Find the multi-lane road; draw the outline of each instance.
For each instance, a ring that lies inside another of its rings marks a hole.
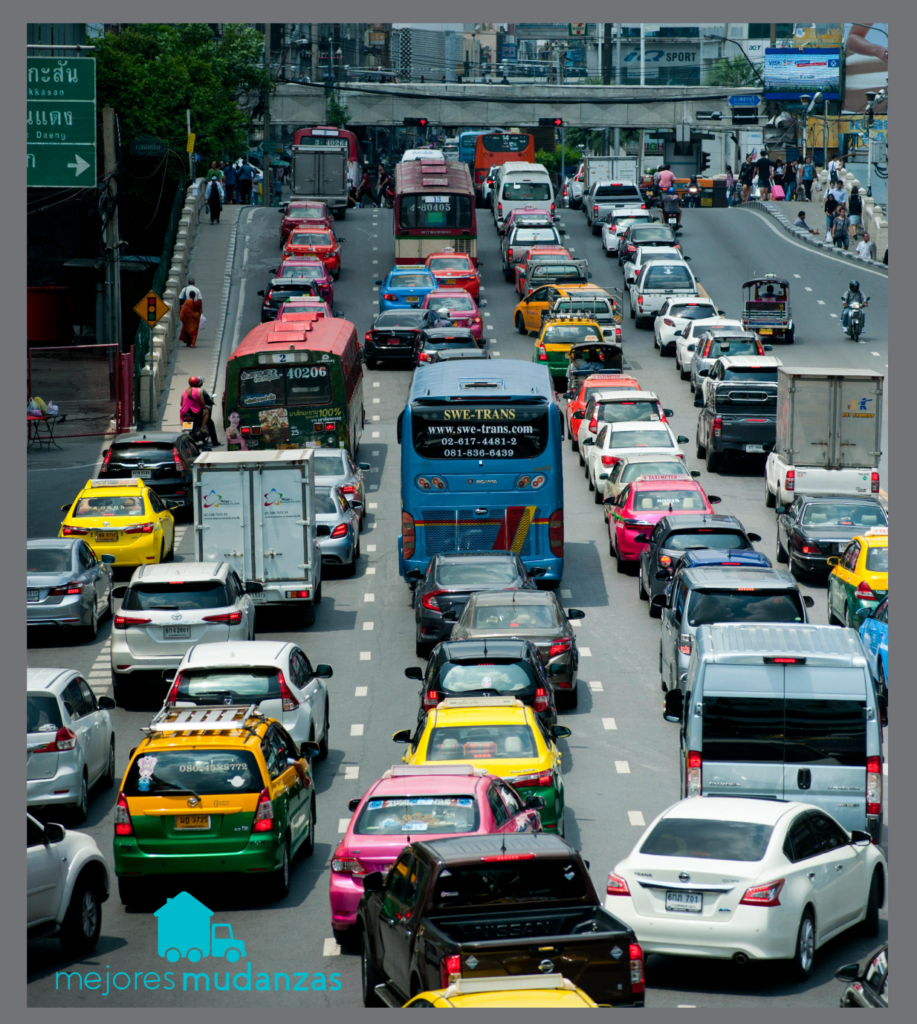
[[[254,972],[337,972],[340,991],[271,992],[270,1005],[360,1006],[360,958],[342,953],[332,940],[328,894],[329,860],[349,816],[346,804],[401,757],[390,736],[416,721],[417,684],[404,677],[403,668],[417,664],[409,591],[397,575],[400,477],[395,423],[409,388],[411,370],[384,367],[366,373],[366,427],[359,457],[371,464],[362,559],[355,578],[327,580],[314,627],[295,636],[314,662],[331,662],[331,755],[316,766],[318,825],[314,857],[294,865],[291,893],[281,904],[266,904],[242,881],[218,879],[198,895],[246,943]],[[637,598],[636,579],[615,573],[600,509],[594,505],[575,454],[564,444],[566,558],[560,600],[587,613],[576,625],[581,657],[579,707],[561,716],[573,735],[561,744],[567,798],[566,837],[588,857],[596,887],[604,894],[606,875],[631,848],[653,817],[678,798],[677,730],[662,720],[658,667],[659,624]],[[737,316],[744,279],[772,271],[790,280],[797,344],[774,351],[787,365],[888,370],[888,278],[879,271],[796,244],[764,215],[735,209],[685,211],[682,242],[696,275],[720,308]],[[749,965],[654,956],[647,963],[647,1007],[723,1007],[837,1006],[836,967],[863,957],[876,942],[848,933],[820,950],[812,980],[802,986],[786,983],[782,964]],[[197,994],[175,990],[72,993],[55,982],[56,972],[69,969],[56,940],[42,940],[29,948],[29,1005],[262,1006],[266,996],[253,992]],[[336,289],[337,308],[365,332],[379,306],[375,279],[393,263],[392,212],[367,209],[348,213],[342,275]],[[259,322],[259,290],[278,260],[278,211],[253,209],[241,212],[217,395],[222,387],[222,366],[233,344]],[[516,294],[501,274],[498,239],[488,210],[480,210],[479,235],[486,331],[492,355],[530,361],[534,344],[512,328]],[[134,972],[160,969],[151,914],[125,912],[115,893],[104,909],[103,935],[87,969]],[[763,506],[762,463],[732,464],[713,476],[694,457],[693,444],[684,446],[690,468],[702,470],[701,484],[724,499],[716,511],[734,514],[763,537],[760,548],[773,558],[776,538],[774,513]],[[697,411],[670,358],[662,359],[653,347],[651,330],[637,330],[624,314],[625,359],[636,377],[674,410],[673,429],[693,438]],[[71,666],[86,674],[97,693],[109,693],[108,652],[110,624],[106,622],[94,644],[65,644],[54,633],[30,636],[28,658],[31,666]],[[84,464],[29,476],[29,536],[53,536],[59,527],[59,508],[93,472]],[[589,260],[595,285],[622,287],[617,261],[606,258],[579,211],[562,211],[568,248]],[[854,275],[871,297],[864,344],[854,345],[839,330],[840,296]],[[111,861],[114,791],[93,794],[86,828]],[[120,773],[149,714],[114,711]],[[258,638],[293,639],[285,625],[263,617],[258,621]],[[805,584],[815,600],[812,620],[826,623],[824,586]],[[191,527],[179,524],[177,558],[193,558]],[[883,490],[889,491],[887,454],[881,462]],[[885,848],[889,818],[886,776]],[[887,933],[887,909],[882,911],[882,936]]]

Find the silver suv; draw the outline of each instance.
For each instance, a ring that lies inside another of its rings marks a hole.
[[[516,264],[521,262],[530,248],[534,246],[562,246],[561,235],[566,234],[565,229],[552,226],[547,221],[541,226],[537,226],[521,224],[504,233],[502,241],[502,263],[505,279],[510,282],[514,280]]]
[[[137,695],[143,680],[163,686],[164,672],[171,678],[189,649],[195,644],[255,639],[255,609],[251,594],[260,591],[262,585],[253,581],[243,584],[229,563],[187,562],[142,566],[135,571],[127,588],[118,588],[114,596],[123,596],[123,602],[112,623],[111,668],[114,700],[121,705]]]

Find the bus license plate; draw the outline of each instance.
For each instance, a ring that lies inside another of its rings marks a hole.
[[[97,541],[108,542],[116,542],[118,539],[118,532],[97,532],[95,536]]]
[[[176,830],[206,830],[210,828],[210,815],[178,815],[175,819],[175,826]]]
[[[764,445],[747,444],[745,447],[745,451],[748,453],[764,453]]]
[[[164,627],[164,639],[190,639],[190,626],[173,626],[169,625]]]
[[[702,913],[703,897],[701,893],[696,893],[677,891],[666,891],[665,904],[666,911],[684,913]]]
[[[27,589],[27,602],[39,602],[39,589]]]
[[[132,478],[148,479],[152,478],[152,469],[136,469],[131,471]]]

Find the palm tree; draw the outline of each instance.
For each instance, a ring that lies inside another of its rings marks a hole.
[[[746,57],[742,56],[729,57],[715,60],[705,69],[704,84],[712,86],[751,86],[760,85],[760,79],[756,70]]]

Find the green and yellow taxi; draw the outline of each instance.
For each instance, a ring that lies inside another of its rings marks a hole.
[[[525,335],[531,332],[540,332],[542,325],[542,314],[550,310],[558,299],[564,296],[566,289],[557,285],[549,284],[536,288],[520,300],[514,310],[514,324],[519,333]]]
[[[83,537],[99,555],[108,554],[114,556],[114,564],[120,566],[135,566],[158,563],[170,560],[174,554],[175,526],[171,508],[182,505],[182,501],[170,502],[162,498],[141,478],[112,478],[108,479],[89,479],[72,503],[60,507],[66,514],[59,532],[60,537]]]
[[[604,341],[602,330],[597,321],[586,316],[555,316],[546,320],[540,332],[533,351],[533,361],[548,368],[552,378],[566,380],[571,347],[576,344],[593,342],[600,343]]]
[[[546,804],[540,811],[543,829],[564,836],[564,789],[561,768],[562,757],[555,742],[570,735],[570,729],[562,726],[545,727],[531,707],[512,697],[482,698],[448,698],[429,711],[420,722],[413,736],[408,729],[395,733],[393,741],[410,745],[402,760],[409,765],[471,764],[507,780],[526,798],[531,795],[541,796]]]
[[[114,862],[122,903],[141,903],[152,876],[233,873],[262,879],[269,897],[279,899],[288,893],[291,861],[300,853],[309,857],[313,851],[317,800],[308,758],[318,755],[318,744],[307,740],[301,752],[280,723],[240,706],[166,708],[154,718],[143,741],[133,750],[117,797],[113,844]]]
[[[419,993],[406,1004],[404,1008],[461,1008],[470,1009],[499,1008],[548,1008],[560,1010],[580,1008],[600,1008],[598,1004],[568,979],[554,973],[547,975],[525,975],[458,979],[444,989]]]
[[[868,612],[876,607],[888,594],[888,527],[873,527],[861,535],[853,537],[841,555],[828,558],[827,564],[833,567],[827,583],[827,606],[829,622],[859,629]]]

